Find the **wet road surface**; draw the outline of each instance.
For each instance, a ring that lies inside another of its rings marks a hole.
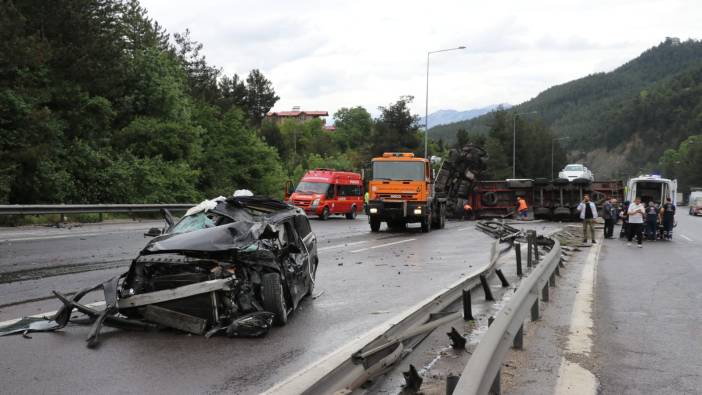
[[[674,241],[644,242],[643,249],[618,240],[606,240],[601,253],[596,280],[594,357],[597,362],[596,374],[600,382],[600,394],[694,394],[702,391],[702,340],[699,335],[702,325],[702,217],[690,217],[682,207],[677,217],[678,225],[674,230]]]

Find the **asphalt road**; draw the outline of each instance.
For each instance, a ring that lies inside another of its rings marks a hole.
[[[5,393],[135,393],[258,393],[347,342],[352,337],[381,323],[454,281],[488,259],[490,238],[476,231],[471,222],[448,222],[446,229],[422,234],[416,226],[401,233],[382,232],[373,235],[363,217],[353,221],[333,217],[328,221],[311,221],[319,240],[320,266],[317,273],[316,293],[323,292],[315,300],[307,299],[285,327],[276,328],[263,339],[204,338],[169,332],[145,333],[104,329],[101,346],[96,350],[87,349],[84,342],[89,328],[72,326],[59,333],[38,333],[27,339],[17,336],[0,338],[3,357],[0,361],[0,379]],[[85,226],[71,229],[28,228],[0,230],[0,321],[55,309],[59,303],[48,298],[52,289],[70,292],[105,279],[127,268],[129,261],[144,244],[143,231],[157,224],[151,222]]]
[[[702,389],[702,340],[699,335],[702,324],[702,245],[702,217],[690,217],[682,207],[678,216],[678,225],[674,231],[674,240],[670,242],[658,241],[645,243],[641,249],[617,240],[607,240],[603,246],[597,271],[596,295],[594,307],[595,317],[594,358],[597,362],[595,372],[600,382],[599,394],[698,394]]]

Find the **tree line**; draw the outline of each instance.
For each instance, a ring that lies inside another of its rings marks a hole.
[[[374,120],[363,107],[342,108],[335,113],[337,132],[325,132],[321,121],[272,123],[265,115],[279,99],[271,82],[258,69],[251,70],[246,77],[226,74],[202,55],[203,44],[192,39],[189,31],[169,35],[136,0],[0,0],[0,163],[0,204],[189,202],[218,195],[229,195],[237,188],[248,188],[259,194],[280,196],[285,179],[299,177],[305,169],[325,166],[358,170],[373,156],[388,150],[422,152],[417,117],[408,110],[412,97],[403,97],[380,110],[380,116]]]

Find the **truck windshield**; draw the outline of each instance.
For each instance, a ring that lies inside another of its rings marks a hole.
[[[329,183],[308,182],[302,181],[304,182],[300,182],[294,192],[300,193],[317,194],[325,194],[329,186]]]
[[[373,179],[378,180],[424,180],[424,162],[414,161],[377,161],[373,163]]]

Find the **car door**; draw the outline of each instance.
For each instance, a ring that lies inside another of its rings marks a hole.
[[[315,233],[312,230],[308,218],[304,215],[296,215],[294,221],[295,227],[299,238],[302,242],[304,251],[306,253],[305,280],[308,290],[312,290],[318,264],[317,247],[317,241]]]
[[[286,279],[294,307],[296,307],[300,300],[308,293],[310,273],[310,259],[309,248],[304,239],[298,232],[295,222],[296,216],[292,216],[283,223],[287,237],[289,259],[288,260],[289,264],[286,268]]]

